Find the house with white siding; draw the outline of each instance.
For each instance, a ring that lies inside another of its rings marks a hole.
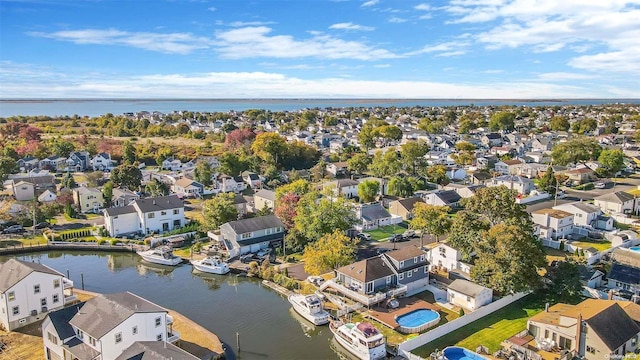
[[[450,303],[472,311],[477,309],[492,302],[493,294],[493,290],[489,288],[479,285],[467,280],[461,279],[457,279],[447,286],[447,298]]]
[[[284,238],[284,226],[280,219],[273,215],[262,216],[223,223],[220,227],[220,235],[219,240],[223,242],[231,257],[235,257],[244,254],[257,252],[268,247],[273,243],[274,245],[281,244]]]
[[[111,237],[115,237],[130,234],[139,233],[146,234],[167,232],[185,226],[184,203],[177,195],[169,195],[160,197],[135,200],[132,204],[122,207],[114,207],[103,210],[105,226]]]
[[[77,299],[73,292],[73,282],[65,278],[62,274],[47,266],[33,262],[22,261],[12,258],[0,264],[0,327],[10,331],[43,319],[48,312],[61,308]]]
[[[539,237],[546,239],[564,239],[573,233],[574,215],[568,212],[561,210],[546,208],[547,209],[542,209],[532,212],[532,221],[537,225]]]
[[[106,153],[102,152],[104,153],[99,153],[91,159],[91,167],[92,167],[94,171],[103,171],[110,170],[113,166],[110,154]]]

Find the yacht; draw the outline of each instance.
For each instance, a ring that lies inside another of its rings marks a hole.
[[[174,255],[172,249],[167,246],[162,246],[144,251],[136,252],[146,261],[152,263],[164,265],[175,266],[181,263],[183,260],[182,258]]]
[[[343,323],[339,321],[333,322],[330,323],[330,329],[338,343],[348,351],[362,360],[367,360],[382,359],[386,357],[386,344],[385,339],[381,333],[370,323],[366,322],[352,323]]]
[[[204,259],[200,260],[195,260],[191,262],[195,269],[202,272],[222,275],[227,274],[230,270],[228,263],[223,261],[219,256],[209,256]]]
[[[312,295],[294,294],[296,293],[288,295],[288,300],[291,304],[294,310],[307,320],[316,325],[321,325],[329,323],[329,313],[323,309],[321,299],[316,295]]]

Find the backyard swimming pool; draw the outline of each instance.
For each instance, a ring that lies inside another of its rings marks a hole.
[[[459,347],[448,347],[443,350],[443,354],[446,360],[487,360],[486,358],[480,355],[465,348]]]
[[[633,251],[640,252],[640,246],[634,246],[632,247],[628,248]]]
[[[427,309],[418,309],[397,317],[396,321],[400,326],[398,331],[405,333],[415,333],[423,331],[437,324],[440,320],[440,315],[435,311]]]

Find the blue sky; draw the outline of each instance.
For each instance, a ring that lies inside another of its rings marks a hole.
[[[459,0],[437,1],[385,0],[130,0],[1,0],[0,5],[0,98],[413,98],[640,98],[640,0]]]

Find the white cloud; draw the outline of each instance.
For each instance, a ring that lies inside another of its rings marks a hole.
[[[547,81],[561,81],[578,80],[593,79],[595,75],[575,73],[563,72],[551,72],[549,73],[543,73],[538,75],[539,79]]]
[[[234,27],[239,27],[258,26],[263,26],[275,24],[275,22],[271,21],[236,21],[229,23],[229,26]]]
[[[392,66],[389,64],[377,64],[373,66],[376,68],[389,68]]]
[[[338,23],[334,24],[329,27],[331,29],[345,30],[360,31],[372,31],[376,29],[373,27],[361,25],[354,24],[350,22],[346,22],[348,23]]]
[[[417,5],[413,8],[420,11],[427,11],[431,10],[431,6],[429,4],[423,3],[418,5]]]
[[[207,8],[208,11],[215,12],[217,9],[216,8],[212,6],[212,7]]]
[[[363,3],[362,3],[361,7],[368,7],[373,6],[379,3],[379,0],[370,0]]]
[[[409,21],[405,18],[395,17],[396,16],[389,18],[388,22],[391,23],[403,23]]]
[[[370,60],[396,58],[400,56],[384,49],[379,49],[361,42],[344,40],[315,32],[311,38],[299,40],[289,35],[270,35],[272,28],[263,27],[249,27],[217,32],[215,36],[215,47],[222,57],[232,59],[264,57],[281,58],[295,58],[312,57],[328,59],[345,59]]]
[[[116,45],[133,47],[151,51],[167,53],[187,54],[199,49],[204,49],[210,47],[210,38],[194,36],[192,33],[161,33],[139,32],[130,32],[111,29],[106,30],[90,29],[84,29],[82,30],[73,30],[59,31],[51,33],[37,32],[30,32],[29,35],[63,41],[67,41],[79,44]]]
[[[405,55],[409,56],[422,54],[429,53],[439,53],[435,56],[453,56],[462,55],[466,53],[466,49],[472,44],[468,41],[464,40],[465,41],[453,41],[445,42],[434,45],[428,45],[419,50],[415,51],[405,54]]]

